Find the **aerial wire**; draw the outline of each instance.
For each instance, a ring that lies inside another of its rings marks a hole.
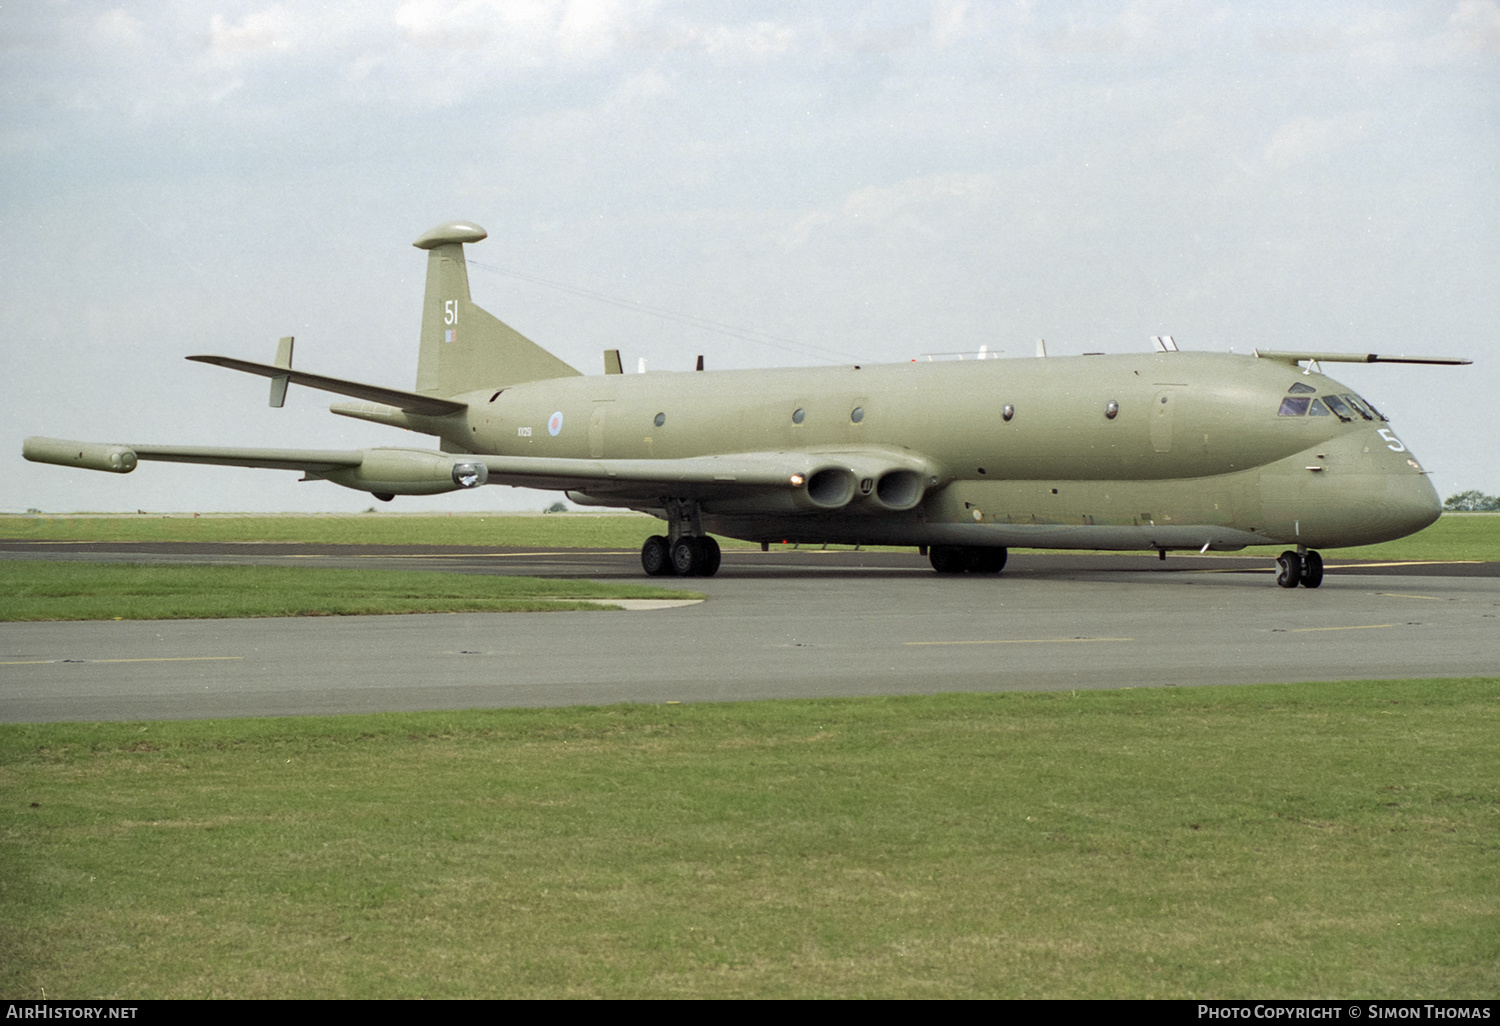
[[[814,344],[724,323],[702,317],[615,296],[584,287],[550,280],[489,264],[469,258],[468,264],[497,274],[554,289],[609,305],[780,350],[811,355],[834,362],[855,361],[859,358],[843,352]]]

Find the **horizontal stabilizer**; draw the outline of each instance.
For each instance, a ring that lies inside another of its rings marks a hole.
[[[1470,359],[1438,357],[1414,357],[1351,353],[1298,351],[1273,351],[1256,349],[1253,354],[1258,358],[1284,362],[1294,365],[1305,362],[1352,363],[1394,363],[1440,365],[1467,365],[1472,363]]]
[[[468,406],[463,403],[406,391],[361,383],[294,370],[284,367],[213,355],[196,355],[185,358],[191,361],[205,363],[275,379],[284,379],[292,383],[395,407],[405,412],[430,416],[444,416],[463,412]]]

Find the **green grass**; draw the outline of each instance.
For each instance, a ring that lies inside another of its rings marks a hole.
[[[664,525],[655,518],[637,514],[461,515],[222,515],[208,516],[143,514],[135,516],[0,516],[0,537],[37,540],[223,542],[290,542],[394,545],[403,544],[638,549],[649,535],[662,532]]]
[[[208,516],[142,514],[135,516],[0,516],[0,538],[73,541],[300,542],[311,543],[412,544],[638,549],[648,535],[662,531],[661,522],[639,514],[571,514],[543,515],[362,515]],[[1421,533],[1392,543],[1327,551],[1336,558],[1379,559],[1468,559],[1500,561],[1500,516],[1449,514]],[[724,547],[750,547],[750,543],[719,538]]]
[[[1324,557],[1338,559],[1385,560],[1463,560],[1500,561],[1500,516],[1481,514],[1444,514],[1438,522],[1419,533],[1396,541],[1375,545],[1328,550]]]
[[[0,992],[11,998],[334,997],[833,996],[976,997],[1494,997],[1500,962],[1500,678],[499,711],[214,722],[0,726]]]
[[[645,585],[417,571],[349,570],[300,567],[149,565],[0,560],[0,621],[260,617],[455,612],[504,612],[602,608],[597,600],[628,598],[693,598],[701,595]]]

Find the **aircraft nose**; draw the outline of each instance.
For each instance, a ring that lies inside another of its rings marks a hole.
[[[1423,473],[1393,475],[1386,479],[1386,492],[1381,512],[1399,531],[1398,537],[1414,533],[1425,528],[1438,520],[1442,512],[1442,503],[1429,478]]]

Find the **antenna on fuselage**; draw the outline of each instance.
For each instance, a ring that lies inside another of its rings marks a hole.
[[[1044,358],[1047,356],[1044,339],[1039,338],[1036,342],[1036,356],[1039,358]]]
[[[1151,338],[1155,351],[1160,352],[1175,352],[1179,351],[1177,346],[1171,335],[1167,336],[1152,336]]]

